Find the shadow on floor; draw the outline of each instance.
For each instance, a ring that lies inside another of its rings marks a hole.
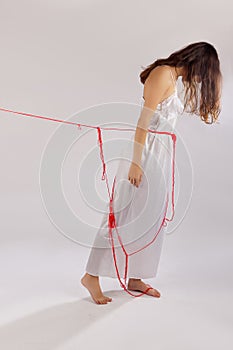
[[[2,349],[7,350],[17,349],[18,350],[37,350],[54,349],[66,342],[71,338],[78,335],[83,330],[107,315],[114,310],[129,302],[132,302],[135,298],[122,291],[111,290],[103,293],[107,296],[111,296],[113,300],[107,304],[101,305],[96,304],[89,296],[80,300],[65,303],[57,305],[51,307],[34,313],[19,319],[0,327],[0,344]]]

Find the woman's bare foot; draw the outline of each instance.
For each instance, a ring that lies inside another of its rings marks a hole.
[[[148,289],[148,287],[152,287],[148,284],[146,284],[140,279],[138,279],[130,278],[128,282],[128,289],[130,290],[143,292],[147,290],[145,289]],[[149,289],[146,294],[149,295],[156,297],[160,297],[160,292],[157,290],[153,288],[151,289]]]
[[[112,301],[112,298],[105,296],[102,292],[99,283],[99,278],[98,276],[94,276],[87,273],[85,273],[81,280],[82,285],[87,288],[93,300],[98,304],[105,304],[110,301]]]

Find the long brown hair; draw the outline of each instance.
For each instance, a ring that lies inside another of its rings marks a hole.
[[[182,80],[185,88],[184,105],[184,112],[193,113],[201,117],[201,120],[208,124],[216,122],[221,111],[220,101],[222,89],[222,75],[220,69],[220,63],[216,49],[210,43],[204,42],[195,42],[173,53],[167,58],[158,59],[143,70],[140,74],[140,81],[144,84],[151,71],[157,66],[166,65],[177,67],[183,67],[184,74]],[[210,113],[212,121],[208,121]],[[198,98],[198,94],[200,94],[200,98]]]

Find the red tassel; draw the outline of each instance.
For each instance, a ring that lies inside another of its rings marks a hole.
[[[115,217],[114,213],[109,213],[109,219],[108,224],[109,222],[109,227],[114,228],[115,226]]]

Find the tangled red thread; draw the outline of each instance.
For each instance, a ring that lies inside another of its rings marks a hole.
[[[175,178],[174,180],[175,165],[175,153],[176,135],[173,133],[152,130],[148,129],[148,132],[163,134],[171,136],[173,143],[173,150],[172,173],[172,216],[169,220],[166,216],[168,205],[168,193],[167,195],[167,199],[165,211],[163,219],[158,231],[156,232],[154,237],[151,242],[147,243],[144,247],[142,247],[136,251],[132,252],[128,254],[122,242],[119,234],[117,228],[117,224],[113,208],[114,195],[114,191],[116,176],[114,179],[112,188],[112,192],[110,195],[110,189],[106,169],[106,165],[104,159],[103,146],[103,142],[102,138],[101,129],[106,130],[116,130],[131,131],[135,131],[135,129],[127,128],[100,128],[99,126],[95,126],[83,124],[42,116],[22,112],[14,111],[8,109],[0,108],[1,111],[3,111],[21,115],[31,117],[43,119],[77,126],[80,131],[81,129],[81,125],[85,127],[97,129],[98,133],[98,140],[100,151],[100,158],[102,162],[102,180],[106,181],[107,188],[110,200],[109,201],[108,227],[109,229],[109,238],[111,242],[111,246],[117,277],[123,289],[129,294],[135,297],[138,297],[144,294],[146,294],[149,289],[152,289],[152,287],[147,288],[144,292],[136,295],[132,293],[128,290],[126,286],[126,282],[128,267],[128,257],[144,249],[148,246],[153,243],[161,229],[162,226],[167,226],[167,221],[172,221],[174,214],[174,186]],[[115,247],[113,237],[113,228],[116,231],[118,240],[119,240],[122,250],[125,255],[124,284],[121,280],[119,272],[116,258]]]

